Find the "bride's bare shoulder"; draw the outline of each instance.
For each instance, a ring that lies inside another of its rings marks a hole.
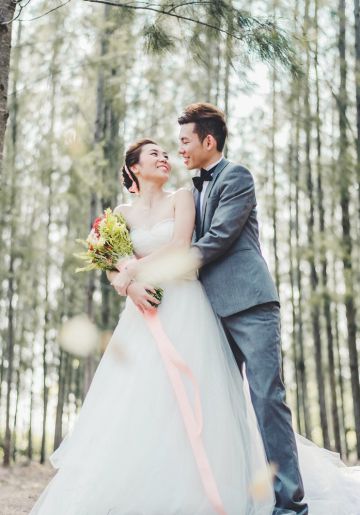
[[[114,214],[123,214],[125,217],[127,213],[128,214],[131,208],[131,204],[121,204],[117,206],[116,206],[113,211]]]
[[[175,191],[175,194],[186,195],[192,195],[192,192],[190,187],[181,187]]]
[[[193,202],[193,197],[192,192],[187,188],[185,186],[174,191],[168,192],[169,198],[171,202],[174,209],[176,209],[176,206],[181,204],[184,202],[190,203],[188,202]]]
[[[183,187],[184,188],[180,188],[174,192],[174,197],[176,202],[177,199],[179,201],[180,199],[180,202],[185,200],[186,201],[192,200],[193,202],[193,194],[191,190],[189,188]]]
[[[169,192],[169,196],[175,198],[173,199],[184,197],[193,197],[191,189],[186,187],[182,187],[172,192]]]

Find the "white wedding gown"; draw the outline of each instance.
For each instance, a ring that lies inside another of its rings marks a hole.
[[[142,316],[129,299],[93,378],[91,385],[73,429],[49,459],[58,470],[31,510],[30,515],[211,515],[215,513],[204,490],[175,397],[156,344]],[[191,369],[199,384],[204,425],[202,439],[227,515],[272,515],[274,501],[272,493],[262,496],[248,494],[250,485],[263,474],[263,488],[266,492],[265,457],[248,391],[242,379],[228,344],[199,281],[194,276],[164,284],[164,296],[157,313],[169,338]],[[297,437],[301,466],[310,515],[360,515],[360,469],[343,467],[337,455],[319,448],[301,437]],[[131,234],[137,255],[146,255],[168,241],[172,235],[173,219],[166,219],[150,229],[134,229]],[[191,399],[192,387],[184,378]]]

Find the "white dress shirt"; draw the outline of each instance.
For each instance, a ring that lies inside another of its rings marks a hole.
[[[209,184],[212,181],[205,181],[203,184],[203,188],[200,194],[200,212],[202,212],[202,208],[204,196]],[[214,163],[211,164],[204,169],[209,170],[214,167],[223,159],[223,154],[220,159]],[[198,173],[198,176],[200,176],[200,170]]]

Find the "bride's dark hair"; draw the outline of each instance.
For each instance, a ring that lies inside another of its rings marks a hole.
[[[123,184],[129,191],[135,182],[135,184],[137,189],[140,189],[138,180],[135,174],[131,171],[130,167],[138,163],[139,162],[142,149],[143,146],[150,144],[159,145],[153,140],[144,138],[133,143],[127,150],[125,154],[125,161],[123,166],[121,170],[123,179]]]

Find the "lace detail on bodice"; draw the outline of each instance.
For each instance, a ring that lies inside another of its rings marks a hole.
[[[143,257],[156,250],[171,240],[174,228],[174,218],[168,218],[157,223],[150,228],[134,228],[130,230],[130,233],[135,253],[139,257]]]

